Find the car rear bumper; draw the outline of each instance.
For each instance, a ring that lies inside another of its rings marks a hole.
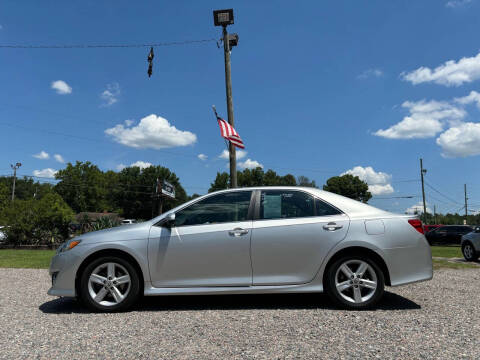
[[[388,265],[390,276],[391,286],[398,286],[416,282],[431,280],[433,276],[433,266],[430,246],[424,237],[422,235],[418,240],[417,245],[409,247],[401,247],[397,248],[383,249],[385,255],[385,259]]]

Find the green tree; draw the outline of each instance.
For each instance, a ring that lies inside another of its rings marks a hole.
[[[367,203],[372,196],[368,189],[368,184],[360,179],[358,176],[354,176],[350,174],[344,174],[346,175],[332,177],[327,180],[326,185],[323,186],[323,190],[331,192],[351,198],[362,202]]]
[[[275,171],[271,170],[264,172],[262,168],[258,167],[254,169],[247,169],[237,172],[238,187],[272,186],[296,186],[297,184],[295,177],[291,174],[287,174],[283,176],[277,174]],[[225,172],[220,173],[218,171],[216,177],[210,187],[209,192],[230,188],[229,174]]]
[[[129,167],[122,170],[118,175],[118,185],[115,191],[114,202],[115,206],[121,209],[121,215],[127,218],[149,219],[157,215],[158,199],[154,197],[157,179],[166,181],[170,183],[175,187],[176,195],[176,199],[163,198],[163,210],[164,212],[178,205],[187,201],[187,195],[176,174],[167,168],[160,166],[152,166],[142,169],[138,167]]]
[[[42,197],[46,194],[52,191],[54,185],[47,183],[40,183],[28,177],[21,178],[17,178],[16,182],[15,191],[15,199],[24,200],[32,199],[34,197],[38,199]],[[0,177],[0,187],[7,187],[8,199],[10,199],[13,182],[13,177]]]
[[[62,196],[62,197],[73,210],[77,212],[94,212],[113,211],[114,205],[108,200],[108,191],[109,187],[103,172],[95,165],[89,162],[83,162],[77,161],[75,165],[68,163],[66,168],[57,172],[56,179],[60,180],[55,187],[55,191]]]
[[[317,188],[316,184],[314,180],[310,180],[308,177],[304,176],[298,176],[297,180],[298,186],[309,187]]]
[[[17,199],[2,209],[0,215],[6,226],[7,241],[16,244],[38,244],[57,243],[68,237],[68,225],[73,219],[73,212],[70,208],[60,196],[53,191],[39,199],[33,199],[25,200]]]
[[[220,190],[227,189],[229,186],[229,174],[225,172],[220,173],[218,171],[215,179],[213,183],[211,183],[210,187],[208,191],[208,192],[212,192]]]

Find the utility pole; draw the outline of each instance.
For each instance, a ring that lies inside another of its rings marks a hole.
[[[225,65],[225,72],[226,94],[227,105],[228,123],[234,128],[233,99],[232,94],[231,73],[230,54],[232,46],[236,46],[238,43],[238,34],[233,34],[229,35],[227,31],[227,26],[234,23],[233,13],[233,9],[228,9],[224,10],[216,10],[213,12],[214,18],[214,26],[222,26],[223,30],[224,59]],[[230,180],[230,184],[231,188],[237,188],[236,156],[236,150],[234,145],[229,141]]]
[[[223,27],[224,59],[225,61],[225,71],[226,93],[227,105],[228,121],[231,126],[234,127],[233,100],[232,95],[231,74],[230,53],[230,49],[227,29],[225,24]],[[229,141],[229,150],[230,172],[230,178],[231,188],[237,188],[236,156],[236,150],[234,145]]]
[[[21,168],[22,164],[18,162],[14,165],[11,164],[11,168],[12,168],[14,172],[13,181],[12,191],[12,195],[11,199],[13,203],[14,200],[15,193],[16,175],[16,171],[20,166]]]
[[[464,188],[465,204],[465,225],[467,224],[468,208],[467,199],[468,201],[467,193],[467,189],[466,184],[464,184]]]
[[[158,177],[157,180],[156,187],[156,191],[158,202],[158,215],[161,215],[163,211],[163,206],[162,187],[162,182]]]
[[[434,224],[437,224],[436,211],[436,205],[434,204],[433,212],[434,218]]]
[[[427,170],[423,168],[423,160],[424,159],[420,158],[420,166],[421,180],[422,190],[423,204],[424,214],[424,223],[426,224],[427,215],[426,214],[426,203],[424,185],[424,174],[426,174]]]

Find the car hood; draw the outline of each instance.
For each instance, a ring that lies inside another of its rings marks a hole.
[[[84,241],[89,243],[106,242],[118,241],[135,240],[143,239],[148,238],[149,232],[151,225],[148,221],[144,223],[135,224],[127,225],[123,225],[116,227],[103,230],[95,231],[83,234],[76,237],[76,239]]]

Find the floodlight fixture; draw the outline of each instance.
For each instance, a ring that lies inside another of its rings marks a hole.
[[[214,25],[217,26],[221,26],[225,27],[228,25],[234,24],[234,20],[233,9],[226,9],[222,10],[215,10],[213,11],[214,21]]]

